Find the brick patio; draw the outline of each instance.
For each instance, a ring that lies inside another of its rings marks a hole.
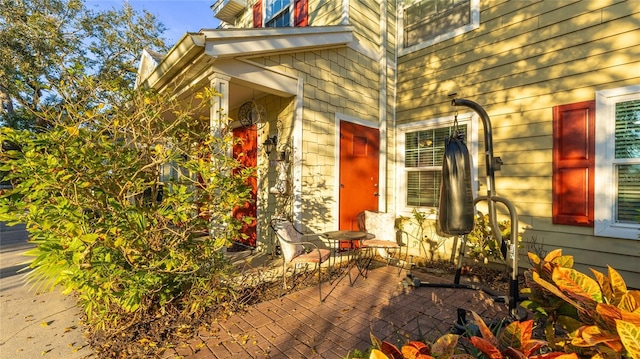
[[[210,332],[201,332],[194,338],[165,353],[163,358],[342,358],[354,349],[365,350],[371,346],[370,333],[381,339],[398,344],[404,342],[406,338],[432,340],[449,331],[456,320],[458,308],[473,310],[487,320],[505,318],[508,314],[507,304],[493,301],[489,295],[481,291],[466,289],[415,287],[403,285],[404,272],[399,276],[395,267],[381,267],[370,271],[367,279],[359,277],[352,288],[347,276],[343,275],[332,283],[323,283],[324,302],[319,303],[316,285],[267,302],[260,303],[223,321],[212,324]],[[437,283],[451,283],[444,279],[414,272],[415,276],[424,282]],[[354,267],[352,275],[357,274]]]

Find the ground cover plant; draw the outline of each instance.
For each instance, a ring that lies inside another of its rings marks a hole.
[[[529,299],[522,304],[539,317],[544,318],[546,323],[544,332],[547,340],[552,347],[578,353],[583,356],[599,358],[640,358],[640,291],[628,289],[622,276],[613,268],[609,266],[607,275],[591,268],[594,278],[573,269],[573,256],[563,255],[561,248],[548,253],[543,259],[532,253],[528,254],[533,267],[526,275]]]
[[[467,323],[464,335],[445,334],[432,343],[413,339],[398,347],[391,343],[378,340],[372,332],[372,347],[366,352],[355,351],[348,354],[348,358],[394,359],[443,358],[594,358],[598,359],[611,358],[640,358],[640,291],[628,289],[623,279],[615,269],[609,267],[606,275],[596,270],[591,269],[594,278],[573,269],[573,257],[562,255],[562,250],[554,250],[542,258],[533,253],[528,253],[533,267],[525,273],[525,283],[529,286],[522,291],[528,297],[521,305],[529,310],[533,319],[511,322],[489,328],[483,319],[473,313],[473,320]]]
[[[468,331],[466,336],[454,334],[446,334],[438,338],[432,343],[425,343],[418,341],[409,341],[399,349],[393,344],[379,340],[372,335],[373,348],[370,354],[369,359],[420,359],[441,358],[464,359],[483,357],[498,359],[506,358],[567,359],[578,359],[575,353],[570,354],[549,351],[545,341],[532,338],[533,328],[533,319],[521,322],[515,321],[503,327],[497,327],[497,334],[489,328],[481,317],[472,312],[474,318],[473,322],[474,328]]]

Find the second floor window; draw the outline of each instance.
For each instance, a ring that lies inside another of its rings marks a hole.
[[[265,27],[286,27],[290,26],[291,18],[289,9],[291,5],[292,1],[290,0],[266,0],[265,5]]]
[[[402,51],[412,51],[448,39],[479,27],[479,0],[408,0],[405,4],[402,13]]]
[[[301,27],[308,26],[308,0],[258,0],[253,6],[253,27]]]

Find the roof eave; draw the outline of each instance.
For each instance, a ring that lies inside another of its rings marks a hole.
[[[305,51],[330,47],[344,46],[353,41],[353,27],[348,25],[338,26],[306,27],[293,27],[249,29],[233,29],[205,30],[201,31],[205,38],[205,53],[215,58],[236,57],[251,57],[280,52],[290,52]]]

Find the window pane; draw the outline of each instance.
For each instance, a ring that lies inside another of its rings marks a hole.
[[[418,141],[419,141],[418,136],[418,132],[405,133],[405,167],[417,167],[418,159],[418,146],[419,148]]]
[[[267,22],[265,26],[268,27],[289,27],[290,25],[290,19],[289,10],[288,8],[283,11],[278,14],[278,15]]]
[[[405,16],[404,20],[406,25],[411,25],[433,16],[443,13],[447,10],[453,8],[458,3],[467,2],[467,0],[422,0],[424,1],[419,1],[405,8],[404,12]]]
[[[404,41],[405,41],[404,47],[408,47],[430,39],[434,37],[454,30],[471,22],[471,5],[469,0],[423,0],[415,3],[405,8],[403,12]]]
[[[405,167],[431,167],[435,166],[440,167],[442,163],[444,152],[445,139],[449,137],[453,131],[453,127],[444,127],[442,128],[418,131],[405,134]],[[458,127],[462,133],[466,133],[466,124]]]
[[[632,165],[617,165],[618,181],[617,218],[617,222],[622,223],[640,223],[640,213],[640,164],[636,164]]]
[[[633,101],[618,102],[615,106],[616,125],[615,126],[615,158],[621,159],[632,158],[640,158],[640,100],[631,100]]]
[[[266,6],[266,18],[269,19],[276,15],[276,14],[284,8],[289,6],[290,1],[288,0],[268,0]]]
[[[442,168],[442,161],[444,154],[445,140],[451,136],[455,129],[451,126],[405,133],[405,167],[407,170],[407,206],[438,207],[439,196]],[[466,133],[467,125],[458,126],[459,132]]]
[[[289,26],[290,19],[289,12],[289,8],[292,0],[268,0],[266,6],[266,11],[265,18],[266,22],[265,27],[285,27]]]
[[[439,194],[441,178],[441,170],[437,170],[433,171],[412,171],[407,173],[407,205],[412,206],[437,207],[439,202]]]

